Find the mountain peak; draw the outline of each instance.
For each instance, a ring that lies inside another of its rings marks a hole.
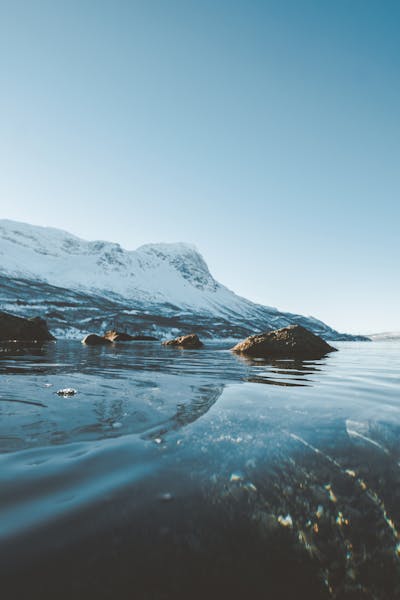
[[[194,245],[182,242],[145,244],[133,251],[124,250],[119,243],[98,240],[94,241],[86,241],[63,230],[26,224],[8,220],[0,220],[0,272],[28,279],[32,278],[55,285],[81,290],[100,291],[111,291],[115,294],[130,298],[139,298],[153,302],[158,300],[167,301],[181,306],[195,303],[205,306],[210,302],[208,298],[196,296],[195,290],[214,293],[219,287],[210,273],[206,263]]]
[[[168,243],[146,244],[138,248],[136,252],[140,255],[150,256],[152,260],[158,264],[164,263],[175,269],[183,278],[197,289],[215,292],[218,287],[217,283],[212,276],[205,261],[195,246],[187,243],[180,242],[178,243]]]
[[[193,253],[199,254],[197,247],[193,244],[185,242],[162,242],[160,243],[147,243],[142,245],[137,248],[137,251],[159,251],[159,252],[172,255],[172,254],[176,254]]]

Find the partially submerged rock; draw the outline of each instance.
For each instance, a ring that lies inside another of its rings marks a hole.
[[[268,358],[281,358],[318,359],[330,352],[337,351],[324,340],[298,324],[284,328],[251,336],[242,341],[232,348],[233,352],[244,354],[250,356]]]
[[[0,312],[0,341],[51,341],[56,339],[54,337],[49,331],[45,320],[39,317],[29,318],[29,319],[17,316],[4,312]]]
[[[63,388],[65,389],[61,389],[56,392],[58,396],[68,397],[73,396],[77,394],[77,390],[73,388]]]
[[[112,343],[110,340],[96,334],[88,334],[82,341],[83,344],[88,345],[107,345]]]
[[[116,342],[139,341],[157,341],[157,338],[152,336],[142,335],[131,335],[125,332],[119,332],[115,330],[110,330],[105,333],[104,337],[112,342]]]
[[[174,339],[163,342],[163,345],[170,346],[175,346],[185,348],[199,348],[203,347],[203,343],[200,341],[199,337],[195,334],[188,334],[190,335],[181,336]]]

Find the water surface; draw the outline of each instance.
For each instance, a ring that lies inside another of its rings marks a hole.
[[[214,343],[201,350],[181,350],[143,341],[92,349],[76,342],[61,341],[31,348],[9,345],[0,348],[0,550],[2,585],[9,598],[243,598],[295,598],[400,598],[400,343],[337,343],[340,351],[320,360],[307,362],[247,360]],[[78,393],[67,398],[56,394],[62,388],[73,388]]]

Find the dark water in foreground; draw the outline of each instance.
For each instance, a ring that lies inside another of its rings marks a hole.
[[[281,598],[400,599],[400,343],[339,343],[340,351],[316,362],[247,362],[216,345],[197,351],[163,348],[157,343],[134,343],[104,348],[87,348],[76,342],[62,341],[33,349],[3,348],[0,354],[0,580],[2,599],[97,599]],[[56,391],[68,387],[78,390],[74,397],[60,397]]]

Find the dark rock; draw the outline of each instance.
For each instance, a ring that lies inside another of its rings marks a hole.
[[[172,346],[176,346],[184,348],[199,348],[203,347],[203,343],[200,340],[196,334],[187,335],[163,342],[163,345]]]
[[[77,390],[73,388],[63,388],[65,389],[61,389],[56,392],[58,396],[68,397],[73,396],[77,394]]]
[[[312,359],[317,359],[322,357],[328,353],[336,350],[321,338],[298,324],[273,331],[251,336],[236,345],[231,351],[257,357]]]
[[[30,318],[28,319],[3,312],[0,312],[0,341],[50,341],[56,339],[49,331],[45,320],[39,317]]]
[[[118,332],[114,330],[109,330],[111,331],[107,331],[104,335],[104,339],[105,338],[112,342],[117,342],[117,341],[121,342],[132,341],[134,337],[127,333],[123,332]]]
[[[135,335],[133,336],[127,333],[123,332],[118,332],[114,330],[110,330],[105,333],[104,337],[112,342],[116,342],[139,341],[157,341],[157,338],[152,336],[142,335]]]
[[[105,337],[94,334],[88,334],[82,341],[83,344],[90,345],[107,345],[112,343],[110,340],[105,338]]]

